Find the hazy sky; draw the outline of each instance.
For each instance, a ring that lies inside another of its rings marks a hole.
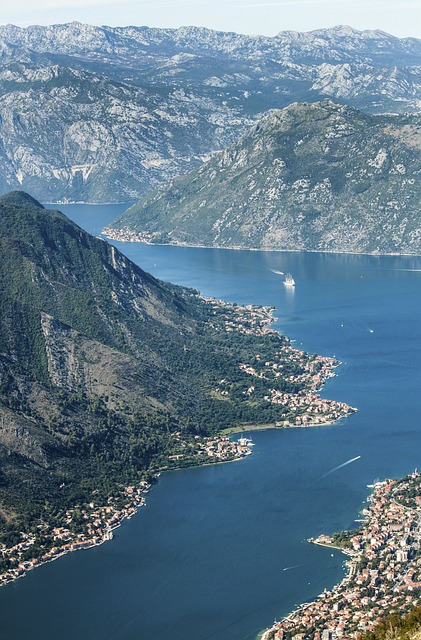
[[[34,0],[1,0],[0,11],[0,24],[12,23],[23,26],[31,24],[56,24],[75,20],[96,25],[145,25],[155,27],[177,27],[185,25],[205,26],[209,28],[240,33],[273,35],[283,30],[307,31],[342,24],[349,25],[357,29],[380,29],[401,37],[406,36],[421,37],[421,0],[131,0]]]

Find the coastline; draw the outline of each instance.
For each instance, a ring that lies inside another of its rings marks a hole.
[[[222,431],[213,439],[208,439],[211,447],[216,442],[230,442],[231,456],[224,451],[212,454],[208,448],[208,460],[190,464],[186,466],[166,467],[156,470],[150,483],[142,481],[138,487],[131,486],[125,488],[126,495],[131,496],[132,501],[126,504],[125,508],[120,510],[112,510],[109,506],[105,507],[109,512],[107,521],[103,524],[101,536],[86,537],[78,533],[73,540],[69,539],[69,530],[61,530],[64,544],[53,547],[41,557],[28,562],[21,563],[18,569],[14,570],[10,575],[0,574],[0,588],[26,576],[27,572],[54,561],[72,552],[90,549],[101,545],[113,539],[113,532],[122,526],[124,522],[137,514],[140,508],[146,505],[145,496],[157,483],[162,472],[171,471],[171,472],[235,462],[240,461],[252,454],[252,447],[254,443],[248,438],[241,438],[237,441],[230,440],[229,437],[242,432],[277,429],[308,428],[312,426],[332,426],[341,420],[343,416],[337,420],[323,424],[290,426],[254,425],[233,427]],[[23,539],[23,545],[27,545],[27,539]],[[4,550],[0,544],[0,553]],[[114,499],[109,497],[109,501]]]
[[[130,205],[130,200],[129,202],[125,201],[113,202],[96,202],[74,201],[57,201],[53,202],[49,201],[44,201],[43,200],[44,204],[56,206],[78,205],[83,206],[83,205],[90,206],[116,206],[124,204],[129,204],[128,208],[134,205]]]
[[[297,425],[291,424],[286,425],[282,422],[273,424],[273,423],[258,425],[240,425],[237,427],[230,427],[221,431],[221,434],[226,435],[233,435],[246,432],[273,430],[284,429],[304,429],[322,427],[327,427],[336,426],[347,416],[342,416],[337,419],[323,422],[317,422]]]
[[[218,435],[201,439],[195,435],[191,442],[191,449],[187,455],[180,433],[173,433],[173,455],[169,455],[164,467],[150,468],[148,474],[156,479],[158,473],[162,471],[233,461],[251,454],[251,440],[241,437],[238,442],[230,440],[227,436],[247,430],[260,430],[276,428],[303,428],[332,425],[357,410],[344,403],[321,398],[317,393],[334,374],[333,369],[341,364],[334,358],[307,354],[296,348],[284,337],[269,361],[260,361],[259,353],[253,366],[243,362],[238,365],[250,378],[248,389],[243,392],[252,397],[255,389],[253,379],[266,378],[271,379],[280,376],[285,357],[296,368],[290,378],[298,383],[300,390],[296,392],[286,392],[270,388],[262,400],[275,406],[281,420],[277,423],[242,425],[219,431]],[[138,486],[121,487],[114,496],[109,496],[106,504],[98,505],[94,503],[73,505],[54,522],[41,522],[39,527],[29,533],[20,532],[19,542],[8,547],[0,544],[0,586],[23,576],[29,571],[46,562],[50,562],[69,552],[100,545],[112,538],[112,531],[119,527],[125,519],[133,516],[144,503],[144,495],[152,485],[143,479]],[[273,322],[273,308],[250,305],[243,307],[200,296],[204,300],[218,308],[228,306],[234,312],[227,316],[224,322],[225,331],[261,335],[268,333],[281,334],[268,326]],[[225,389],[226,380],[221,380],[212,392],[223,397],[230,393]]]
[[[48,550],[41,558],[35,558],[29,561],[20,562],[17,568],[0,574],[0,587],[11,583],[26,576],[27,572],[75,551],[91,549],[113,539],[113,532],[120,527],[127,520],[136,515],[140,508],[146,504],[145,496],[157,482],[162,472],[182,470],[186,468],[181,466],[172,468],[168,467],[155,470],[152,482],[141,481],[138,487],[132,486],[126,487],[123,493],[127,496],[128,501],[124,508],[118,509],[109,505],[116,498],[110,497],[107,504],[97,508],[92,502],[89,506],[96,510],[90,516],[91,523],[98,525],[98,519],[105,511],[107,515],[101,525],[101,533],[91,537],[81,534],[72,535],[69,529],[59,528],[54,528],[57,538],[57,545]],[[241,441],[232,441],[221,434],[213,438],[208,438],[205,447],[208,457],[207,461],[190,464],[187,468],[208,466],[241,460],[251,454],[250,440]],[[16,551],[27,550],[34,541],[30,535],[25,535],[23,541],[16,546]],[[0,558],[6,548],[0,544]],[[82,513],[86,512],[82,506]],[[72,513],[68,511],[69,517]]]
[[[331,591],[325,590],[311,602],[302,604],[281,620],[259,633],[258,640],[284,640],[290,636],[310,640],[322,640],[324,635],[332,640],[342,640],[355,638],[360,634],[371,631],[384,616],[396,612],[407,613],[418,600],[418,594],[421,589],[421,556],[420,551],[421,529],[421,477],[416,469],[415,472],[398,480],[389,480],[375,483],[364,512],[365,519],[361,527],[355,530],[332,536],[322,534],[316,538],[310,538],[307,542],[330,548],[336,548],[349,557],[346,562],[347,574]],[[341,536],[347,542],[345,548],[332,543]]]
[[[238,431],[234,431],[234,433],[243,430],[247,430],[251,429],[251,430],[255,429],[257,430],[262,429],[283,428],[282,426],[279,427],[271,425],[255,425],[253,426],[245,426],[238,429]],[[217,462],[213,463],[208,463],[211,464],[221,464]],[[269,621],[270,622],[273,618],[270,618]],[[97,544],[103,544],[101,543],[103,542],[99,543]],[[329,424],[333,424],[335,423],[331,423]],[[241,469],[240,472],[241,474]]]
[[[64,545],[54,547],[39,559],[37,558],[31,561],[24,562],[21,566],[10,575],[0,574],[0,587],[11,583],[18,579],[26,576],[27,572],[37,568],[47,563],[52,562],[67,554],[75,551],[91,549],[113,539],[113,532],[121,526],[125,520],[129,519],[138,512],[139,508],[145,505],[144,494],[148,492],[152,485],[144,482],[136,492],[136,499],[125,509],[120,511],[117,518],[115,512],[111,517],[109,523],[105,526],[101,536],[95,536],[91,538],[78,536],[74,541],[68,540],[68,534],[63,534],[66,539]],[[25,539],[24,544],[29,544]],[[155,482],[156,478],[152,481]]]
[[[348,251],[321,249],[298,249],[284,248],[262,247],[226,246],[210,245],[182,242],[167,242],[159,243],[145,239],[125,238],[117,231],[111,235],[106,230],[113,231],[110,227],[106,227],[101,231],[100,235],[110,240],[121,242],[136,243],[141,243],[154,246],[185,247],[185,248],[206,249],[231,250],[240,251],[255,251],[285,253],[309,253],[322,254],[355,255],[378,257],[388,256],[393,257],[420,257],[421,253],[376,252],[354,251]],[[85,204],[83,203],[73,203],[76,204]]]
[[[137,514],[140,508],[146,505],[145,495],[157,484],[161,473],[169,471],[174,472],[183,470],[236,462],[244,459],[253,453],[251,447],[255,444],[249,439],[244,437],[245,443],[229,440],[236,448],[235,455],[226,459],[210,456],[207,461],[190,464],[186,467],[181,466],[172,468],[167,467],[157,470],[151,482],[147,483],[143,482],[136,488],[132,486],[126,488],[126,492],[136,497],[123,509],[116,512],[111,512],[108,522],[104,524],[102,535],[89,538],[79,535],[71,542],[67,535],[64,531],[65,541],[62,546],[55,546],[40,559],[35,559],[24,563],[10,575],[0,574],[0,588],[26,576],[27,572],[54,561],[72,552],[90,549],[101,545],[113,539],[113,532],[122,526],[124,522]],[[220,432],[216,439],[228,441],[229,437],[242,432],[278,429],[288,429],[305,428],[321,426],[332,426],[338,423],[343,417],[337,420],[320,424],[277,426],[272,424],[241,426],[229,428]],[[4,550],[0,544],[0,554]],[[25,539],[23,545],[27,544]]]

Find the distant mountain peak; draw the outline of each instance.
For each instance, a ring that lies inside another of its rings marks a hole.
[[[186,25],[178,29],[96,26],[73,22],[68,24],[28,27],[0,26],[0,122],[0,192],[22,188],[44,201],[88,202],[133,201],[177,175],[184,174],[214,152],[227,148],[263,115],[299,100],[312,102],[327,97],[337,102],[349,104],[366,113],[404,113],[420,111],[419,69],[421,62],[421,40],[396,38],[379,31],[358,31],[347,24],[305,33],[285,31],[273,37],[259,35],[249,36]]]
[[[342,36],[352,36],[359,35],[363,32],[348,25],[340,25],[336,25],[330,28],[313,30],[312,33],[322,33],[326,35],[331,34]]]

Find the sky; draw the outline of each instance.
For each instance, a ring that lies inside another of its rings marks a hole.
[[[379,29],[400,37],[421,37],[421,0],[34,0],[2,0],[0,4],[0,24],[12,23],[21,26],[36,24],[48,25],[75,21],[97,25],[123,26],[128,25],[177,28],[188,25],[201,26],[217,30],[248,34],[259,34],[271,36],[284,30],[307,31],[339,25],[349,25],[358,30]]]

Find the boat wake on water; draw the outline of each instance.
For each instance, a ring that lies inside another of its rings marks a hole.
[[[323,475],[322,475],[320,479],[324,478],[329,475],[350,464],[356,461],[361,458],[361,455],[359,455],[355,457],[333,468]]]
[[[411,268],[385,268],[385,270],[392,271],[397,271],[414,272],[421,272],[421,269]]]
[[[287,571],[298,568],[303,566],[303,564],[299,564],[297,565],[296,565],[288,567],[283,568],[283,571]]]

